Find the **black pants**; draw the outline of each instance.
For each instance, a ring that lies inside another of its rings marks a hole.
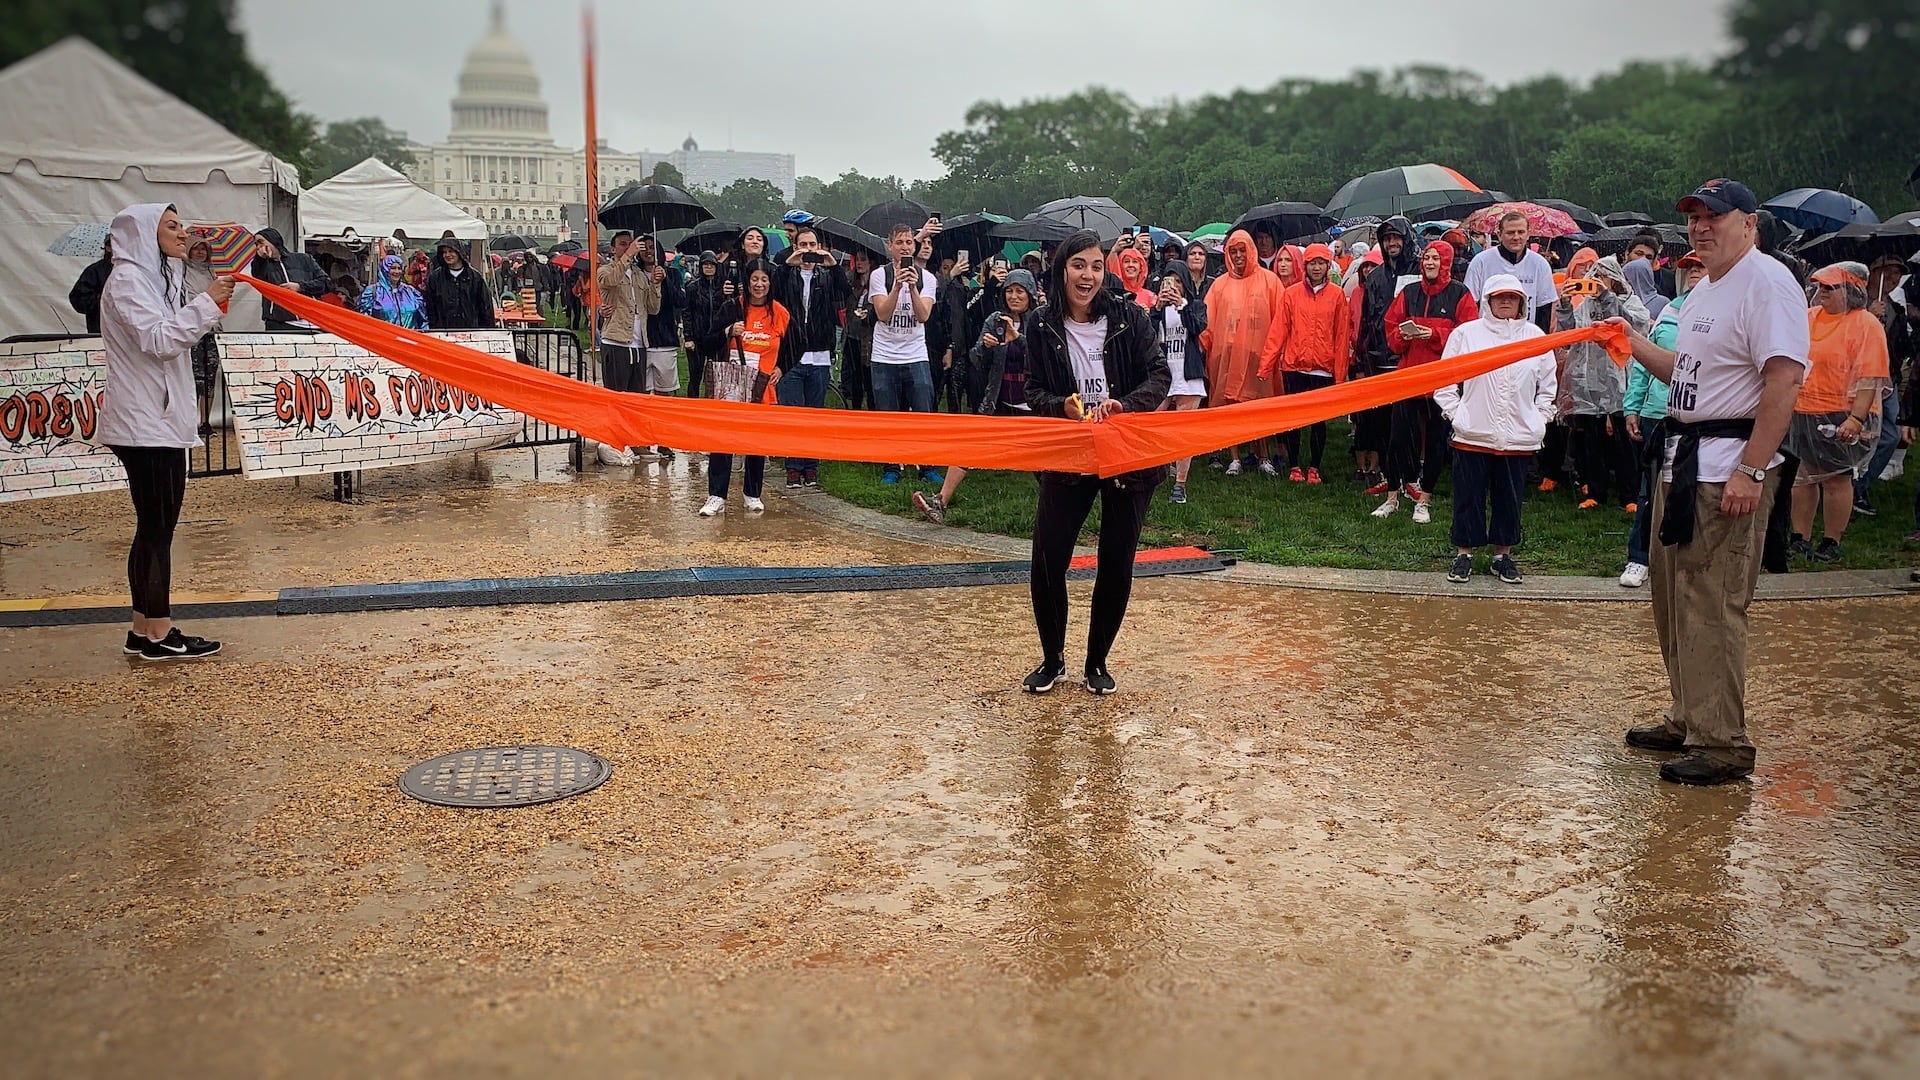
[[[716,452],[708,455],[707,467],[709,496],[726,498],[730,484],[734,454]],[[743,478],[743,495],[748,498],[758,498],[762,495],[766,457],[759,455],[746,455],[744,459]]]
[[[871,345],[849,338],[843,343],[841,371],[841,390],[847,409],[871,408],[873,401],[872,375],[868,353]]]
[[[1559,483],[1565,482],[1569,479],[1566,463],[1568,454],[1569,430],[1565,423],[1555,420],[1548,423],[1542,450],[1538,452],[1537,457],[1541,477]]]
[[[151,619],[170,618],[171,545],[183,503],[187,469],[187,452],[184,448],[112,446],[112,450],[125,469],[137,522],[128,557],[127,569],[132,609],[138,616]]]
[[[644,391],[645,363],[644,351],[625,346],[602,343],[601,348],[603,385],[610,390],[639,393]]]
[[[1449,426],[1438,406],[1429,396],[1398,401],[1392,406],[1391,437],[1385,462],[1385,479],[1396,488],[1405,481],[1416,481],[1423,492],[1431,493],[1446,459]]]
[[[1456,548],[1474,549],[1484,546],[1509,547],[1517,545],[1521,538],[1521,501],[1530,459],[1525,454],[1507,455],[1457,448],[1453,452],[1453,511],[1451,539]],[[1487,505],[1491,499],[1491,526],[1488,521]]]
[[[1638,454],[1625,430],[1623,414],[1616,413],[1611,416],[1578,415],[1569,417],[1570,437],[1580,481],[1585,488],[1587,497],[1604,504],[1612,492],[1621,506],[1633,501],[1638,493]],[[1606,431],[1610,420],[1612,427],[1611,435]]]
[[[1321,468],[1327,439],[1327,427],[1325,421],[1308,427],[1310,457],[1304,463],[1301,456],[1302,438],[1301,430],[1297,428],[1287,431],[1282,435],[1289,465],[1297,468],[1307,464],[1316,469]],[[1281,371],[1283,392],[1288,395],[1322,389],[1333,385],[1332,377],[1321,377],[1307,372]]]
[[[687,346],[687,368],[688,374],[686,396],[690,398],[698,398],[702,396],[701,392],[704,380],[705,368],[708,357],[705,352],[692,346]]]
[[[1354,414],[1354,428],[1353,447],[1356,452],[1371,452],[1385,454],[1388,450],[1393,406],[1381,406]]]
[[[1157,484],[1125,489],[1091,477],[1041,473],[1032,544],[1030,588],[1037,632],[1046,658],[1064,657],[1068,613],[1067,575],[1077,538],[1097,496],[1101,505],[1097,570],[1085,662],[1089,667],[1104,665],[1123,620],[1130,597],[1134,563],[1140,536]]]

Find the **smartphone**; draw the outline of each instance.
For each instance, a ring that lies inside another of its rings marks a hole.
[[[960,249],[957,254],[957,259],[962,262],[970,262],[970,252],[966,249]]]
[[[818,252],[810,251],[801,253],[801,259],[804,264],[813,265],[818,265],[824,263],[826,259],[825,254]]]
[[[1398,327],[1400,333],[1404,336],[1411,336],[1413,331],[1418,325],[1411,320],[1403,320]]]
[[[941,214],[937,212],[934,212],[929,215],[928,221],[931,223],[937,224],[941,222],[942,218]]]

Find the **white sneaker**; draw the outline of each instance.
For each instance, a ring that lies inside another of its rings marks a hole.
[[[765,509],[765,504],[760,498],[754,497],[746,497],[744,500],[745,509],[751,513],[762,513]]]
[[[709,496],[698,513],[701,517],[711,518],[725,511],[725,499],[719,496]]]
[[[1629,562],[1619,579],[1619,586],[1626,588],[1640,588],[1646,584],[1649,576],[1649,567],[1645,564]]]
[[[1239,459],[1235,459],[1228,464],[1225,470],[1225,475],[1230,476],[1236,476],[1241,475],[1243,471],[1243,467],[1242,463]]]
[[[1272,476],[1278,476],[1278,471],[1272,459],[1264,460],[1259,463],[1258,469],[1263,475]]]
[[[1412,512],[1412,521],[1417,524],[1427,524],[1431,522],[1430,504],[1426,502],[1415,502]]]
[[[1387,518],[1397,511],[1399,504],[1397,499],[1390,497],[1371,513],[1374,518]]]

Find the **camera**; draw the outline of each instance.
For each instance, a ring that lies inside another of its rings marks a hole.
[[[804,264],[811,265],[818,265],[823,264],[826,260],[826,254],[814,251],[809,251],[801,253],[801,260]]]

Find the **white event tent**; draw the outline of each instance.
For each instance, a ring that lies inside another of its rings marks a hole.
[[[84,320],[68,306],[67,293],[89,259],[49,254],[46,247],[77,224],[107,222],[126,205],[144,202],[172,203],[187,221],[233,221],[255,228],[273,225],[294,236],[300,189],[298,171],[151,83],[82,38],[69,37],[0,71],[0,205],[0,337],[29,333],[84,332]]]
[[[455,237],[467,241],[486,240],[488,233],[486,224],[426,190],[380,160],[371,157],[306,191],[300,201],[301,236],[309,239],[366,240],[390,236],[419,241],[436,239],[451,231]]]

